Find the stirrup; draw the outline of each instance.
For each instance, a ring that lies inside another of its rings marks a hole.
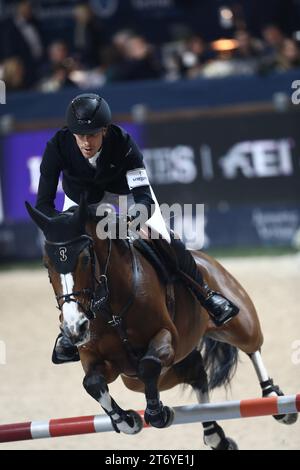
[[[62,345],[63,339],[67,339],[63,336],[64,335],[60,333],[56,339],[54,347],[52,354],[52,362],[55,364],[60,364],[70,362],[76,362],[80,360],[80,358],[77,347],[74,346],[70,344],[69,346],[65,345],[64,347],[63,343]],[[62,341],[59,340],[62,338]]]

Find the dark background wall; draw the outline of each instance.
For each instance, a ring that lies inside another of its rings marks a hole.
[[[293,92],[292,83],[299,78],[299,69],[285,73],[275,73],[264,76],[241,76],[218,79],[209,79],[179,80],[172,83],[161,81],[145,81],[130,83],[117,83],[103,86],[101,89],[95,90],[108,100],[115,116],[119,114],[130,114],[134,106],[142,104],[146,111],[165,112],[177,110],[192,110],[204,108],[208,109],[232,105],[240,105],[246,103],[270,102],[275,99],[277,94],[285,94],[289,103]],[[0,116],[9,115],[18,122],[40,121],[36,125],[41,125],[41,119],[58,119],[63,122],[66,107],[70,100],[78,93],[78,89],[67,89],[54,93],[44,94],[33,92],[10,93],[6,106],[0,106]]]

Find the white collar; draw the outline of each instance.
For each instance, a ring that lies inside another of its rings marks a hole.
[[[100,151],[99,151],[93,156],[88,159],[88,162],[95,168],[96,168],[97,162],[97,160],[101,152],[101,148]]]

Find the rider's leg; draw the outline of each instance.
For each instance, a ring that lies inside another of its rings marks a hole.
[[[163,218],[156,198],[152,188],[151,189],[152,197],[155,202],[155,210],[153,216],[147,221],[146,225],[157,232],[162,235],[163,239],[171,245],[176,255],[179,269],[188,276],[185,280],[186,282],[202,305],[206,308],[210,316],[216,325],[220,326],[232,319],[239,312],[239,308],[221,294],[210,289],[208,285],[205,283],[200,271],[197,267],[195,260],[191,254],[180,239],[175,239],[174,236],[167,228]],[[194,283],[187,280],[190,278]]]
[[[197,284],[196,286],[186,279],[186,281],[196,297],[205,308],[216,325],[220,326],[227,322],[239,313],[239,308],[218,292],[211,290],[204,280],[200,271],[197,266],[192,254],[186,248],[182,241],[171,236],[171,245],[175,252],[178,262],[180,270],[182,271]]]

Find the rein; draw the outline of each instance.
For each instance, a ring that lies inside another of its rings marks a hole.
[[[101,313],[111,327],[115,328],[130,359],[136,368],[138,366],[139,358],[135,351],[129,342],[126,330],[126,314],[135,299],[135,295],[138,279],[138,269],[136,257],[133,248],[132,242],[127,240],[131,258],[132,270],[132,293],[127,302],[120,312],[116,315],[112,310],[109,301],[109,293],[106,274],[108,266],[108,262],[106,262],[106,270],[104,275],[100,276],[101,280],[95,294],[95,299],[93,303],[95,314]],[[97,295],[98,288],[103,296],[98,301],[97,299]],[[105,294],[103,295],[103,286]],[[108,256],[107,261],[110,260]],[[111,246],[111,240],[109,241]]]

